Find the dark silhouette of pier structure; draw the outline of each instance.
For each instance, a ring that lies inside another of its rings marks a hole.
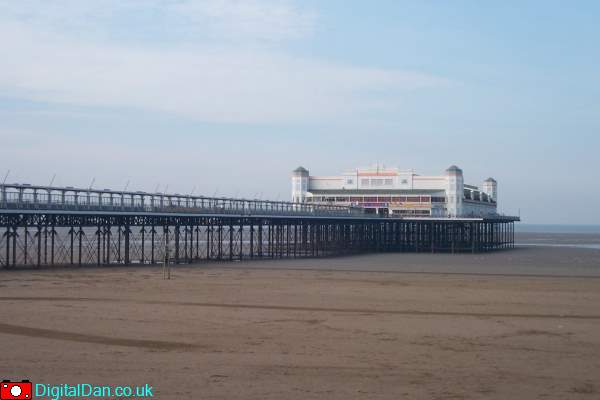
[[[222,261],[334,256],[383,252],[483,252],[514,248],[514,224],[519,217],[501,216],[450,218],[416,217],[412,218],[366,214],[362,208],[272,201],[209,197],[173,194],[102,190],[87,188],[34,186],[25,184],[0,184],[0,268],[79,265],[150,264],[162,263],[167,253],[170,263],[195,263],[218,260]]]

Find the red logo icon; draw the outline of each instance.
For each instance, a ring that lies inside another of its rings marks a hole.
[[[4,380],[0,384],[0,400],[15,400],[32,399],[32,383],[27,380],[23,380],[22,382],[16,382]]]

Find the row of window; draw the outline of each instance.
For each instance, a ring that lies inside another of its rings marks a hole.
[[[364,187],[371,186],[371,187],[392,186],[393,184],[393,179],[389,178],[381,179],[383,178],[362,178],[361,181],[361,186]]]
[[[397,202],[426,203],[445,203],[445,197],[425,196],[314,196],[307,198],[307,202],[326,202],[349,203],[392,203]]]
[[[392,210],[393,215],[418,215],[422,216],[431,215],[431,214],[430,210]]]
[[[464,198],[467,200],[472,200],[486,202],[494,202],[494,200],[489,197],[487,193],[484,192],[474,191],[469,190],[465,189],[464,192]]]

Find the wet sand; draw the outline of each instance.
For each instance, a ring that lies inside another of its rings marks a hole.
[[[158,399],[399,399],[592,399],[600,395],[600,250],[527,248],[482,255],[391,254],[325,259],[272,261],[174,266],[172,280],[164,281],[159,267],[95,268],[0,272],[0,377],[30,380],[36,383],[88,383],[104,385],[153,385]]]
[[[600,234],[596,233],[560,233],[538,232],[517,232],[515,235],[516,244],[535,245],[564,246],[566,247],[573,246],[582,246],[596,249],[600,249]]]

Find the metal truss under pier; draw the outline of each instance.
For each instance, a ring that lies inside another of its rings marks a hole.
[[[448,218],[390,218],[358,216],[332,216],[271,214],[257,215],[207,213],[147,212],[39,210],[0,209],[0,268],[58,266],[155,264],[163,262],[167,250],[171,263],[196,263],[215,260],[237,260],[318,257],[383,252],[482,252],[514,248],[514,223],[519,218],[505,217],[452,219]]]

